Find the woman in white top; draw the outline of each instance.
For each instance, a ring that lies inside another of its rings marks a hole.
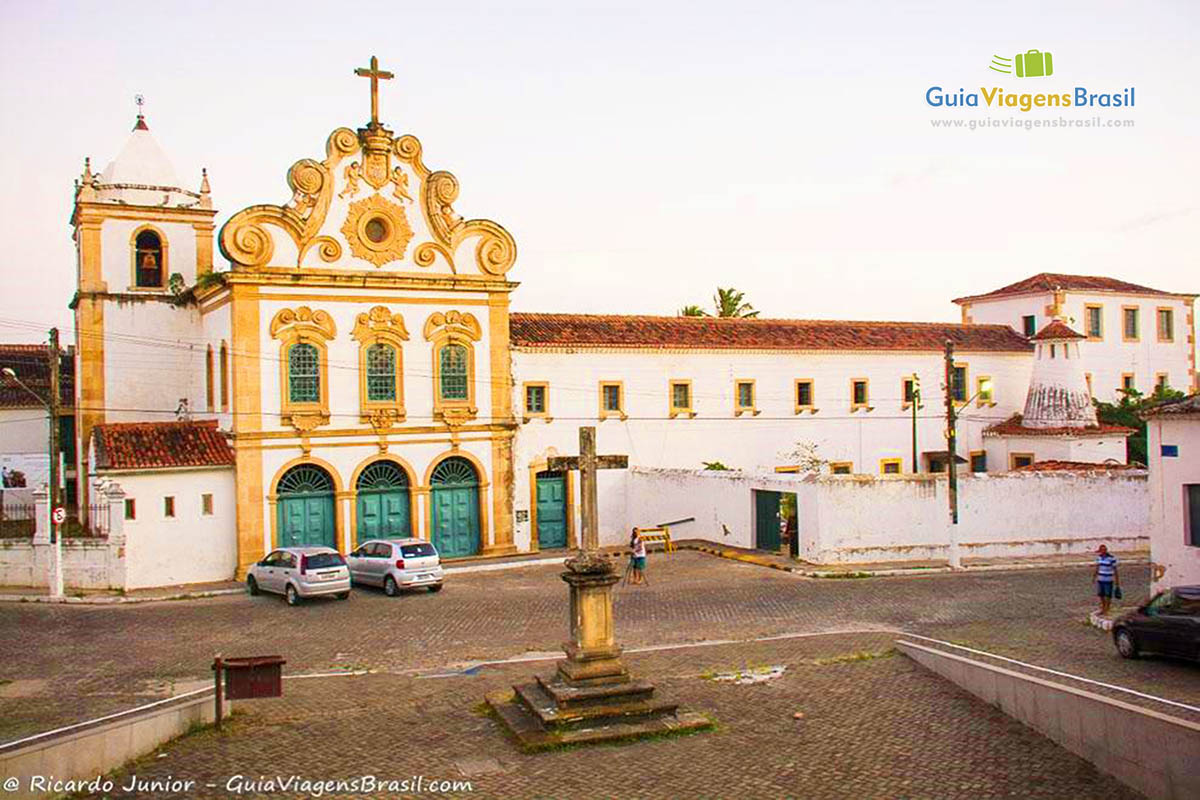
[[[632,583],[638,585],[644,583],[644,573],[646,562],[646,548],[645,543],[640,534],[636,528],[631,532],[630,546],[632,550],[632,566],[633,570]]]

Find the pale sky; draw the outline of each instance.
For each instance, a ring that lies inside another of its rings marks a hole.
[[[37,333],[11,326],[12,319],[70,328],[75,259],[69,225],[73,183],[87,155],[99,171],[117,154],[135,120],[134,94],[144,94],[149,125],[187,186],[198,187],[201,167],[208,167],[219,225],[246,205],[287,200],[286,170],[299,157],[321,158],[327,133],[339,126],[359,127],[369,118],[368,82],[351,74],[373,54],[398,77],[381,88],[381,119],[396,132],[419,136],[429,167],[454,172],[463,188],[455,207],[466,216],[492,218],[512,231],[518,245],[516,310],[671,314],[686,303],[708,303],[716,285],[736,285],[766,317],[958,320],[954,296],[984,292],[1043,270],[1108,275],[1171,291],[1200,292],[1195,236],[1199,215],[1196,80],[1200,73],[1200,3],[1166,2],[955,2],[528,2],[486,3],[24,2],[4,0],[0,9],[0,238],[0,341],[36,341]],[[951,91],[997,86],[1011,92],[1114,92],[1137,87],[1134,109],[1002,111],[930,108],[924,94],[934,84]],[[1134,119],[1133,129],[933,129],[931,119],[1088,119]],[[1021,79],[987,70],[993,54],[1008,56],[1031,49],[1053,52],[1054,76]]]

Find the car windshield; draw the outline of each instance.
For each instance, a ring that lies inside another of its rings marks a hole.
[[[432,545],[427,543],[420,543],[401,546],[401,553],[404,558],[411,558],[431,556],[436,556],[436,551]]]
[[[345,563],[340,553],[316,553],[306,555],[306,566],[311,569],[315,569],[345,565]]]

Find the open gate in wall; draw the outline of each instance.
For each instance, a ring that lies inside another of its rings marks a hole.
[[[368,465],[361,473],[356,483],[356,541],[361,542],[371,539],[387,539],[406,538],[411,536],[411,497],[408,477],[403,468],[393,461],[381,460]]]
[[[336,548],[335,495],[333,480],[326,471],[316,465],[300,464],[287,471],[280,479],[276,487],[277,503],[277,547],[299,546],[324,546]]]
[[[432,531],[432,541],[442,557],[453,558],[478,554],[481,549],[479,487],[479,476],[472,463],[463,457],[450,457],[438,464],[431,477]]]

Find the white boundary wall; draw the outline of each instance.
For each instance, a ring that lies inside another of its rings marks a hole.
[[[629,473],[626,529],[693,517],[695,521],[677,526],[672,532],[676,539],[694,538],[737,547],[754,548],[754,489],[797,494],[801,558],[817,564],[940,559],[949,558],[950,538],[946,477],[933,476],[828,476],[633,468]],[[1145,471],[1131,470],[1111,473],[1016,473],[963,477],[959,483],[959,524],[955,532],[963,557],[1014,557],[1090,552],[1101,542],[1116,550],[1137,550],[1149,547],[1149,501]]]

